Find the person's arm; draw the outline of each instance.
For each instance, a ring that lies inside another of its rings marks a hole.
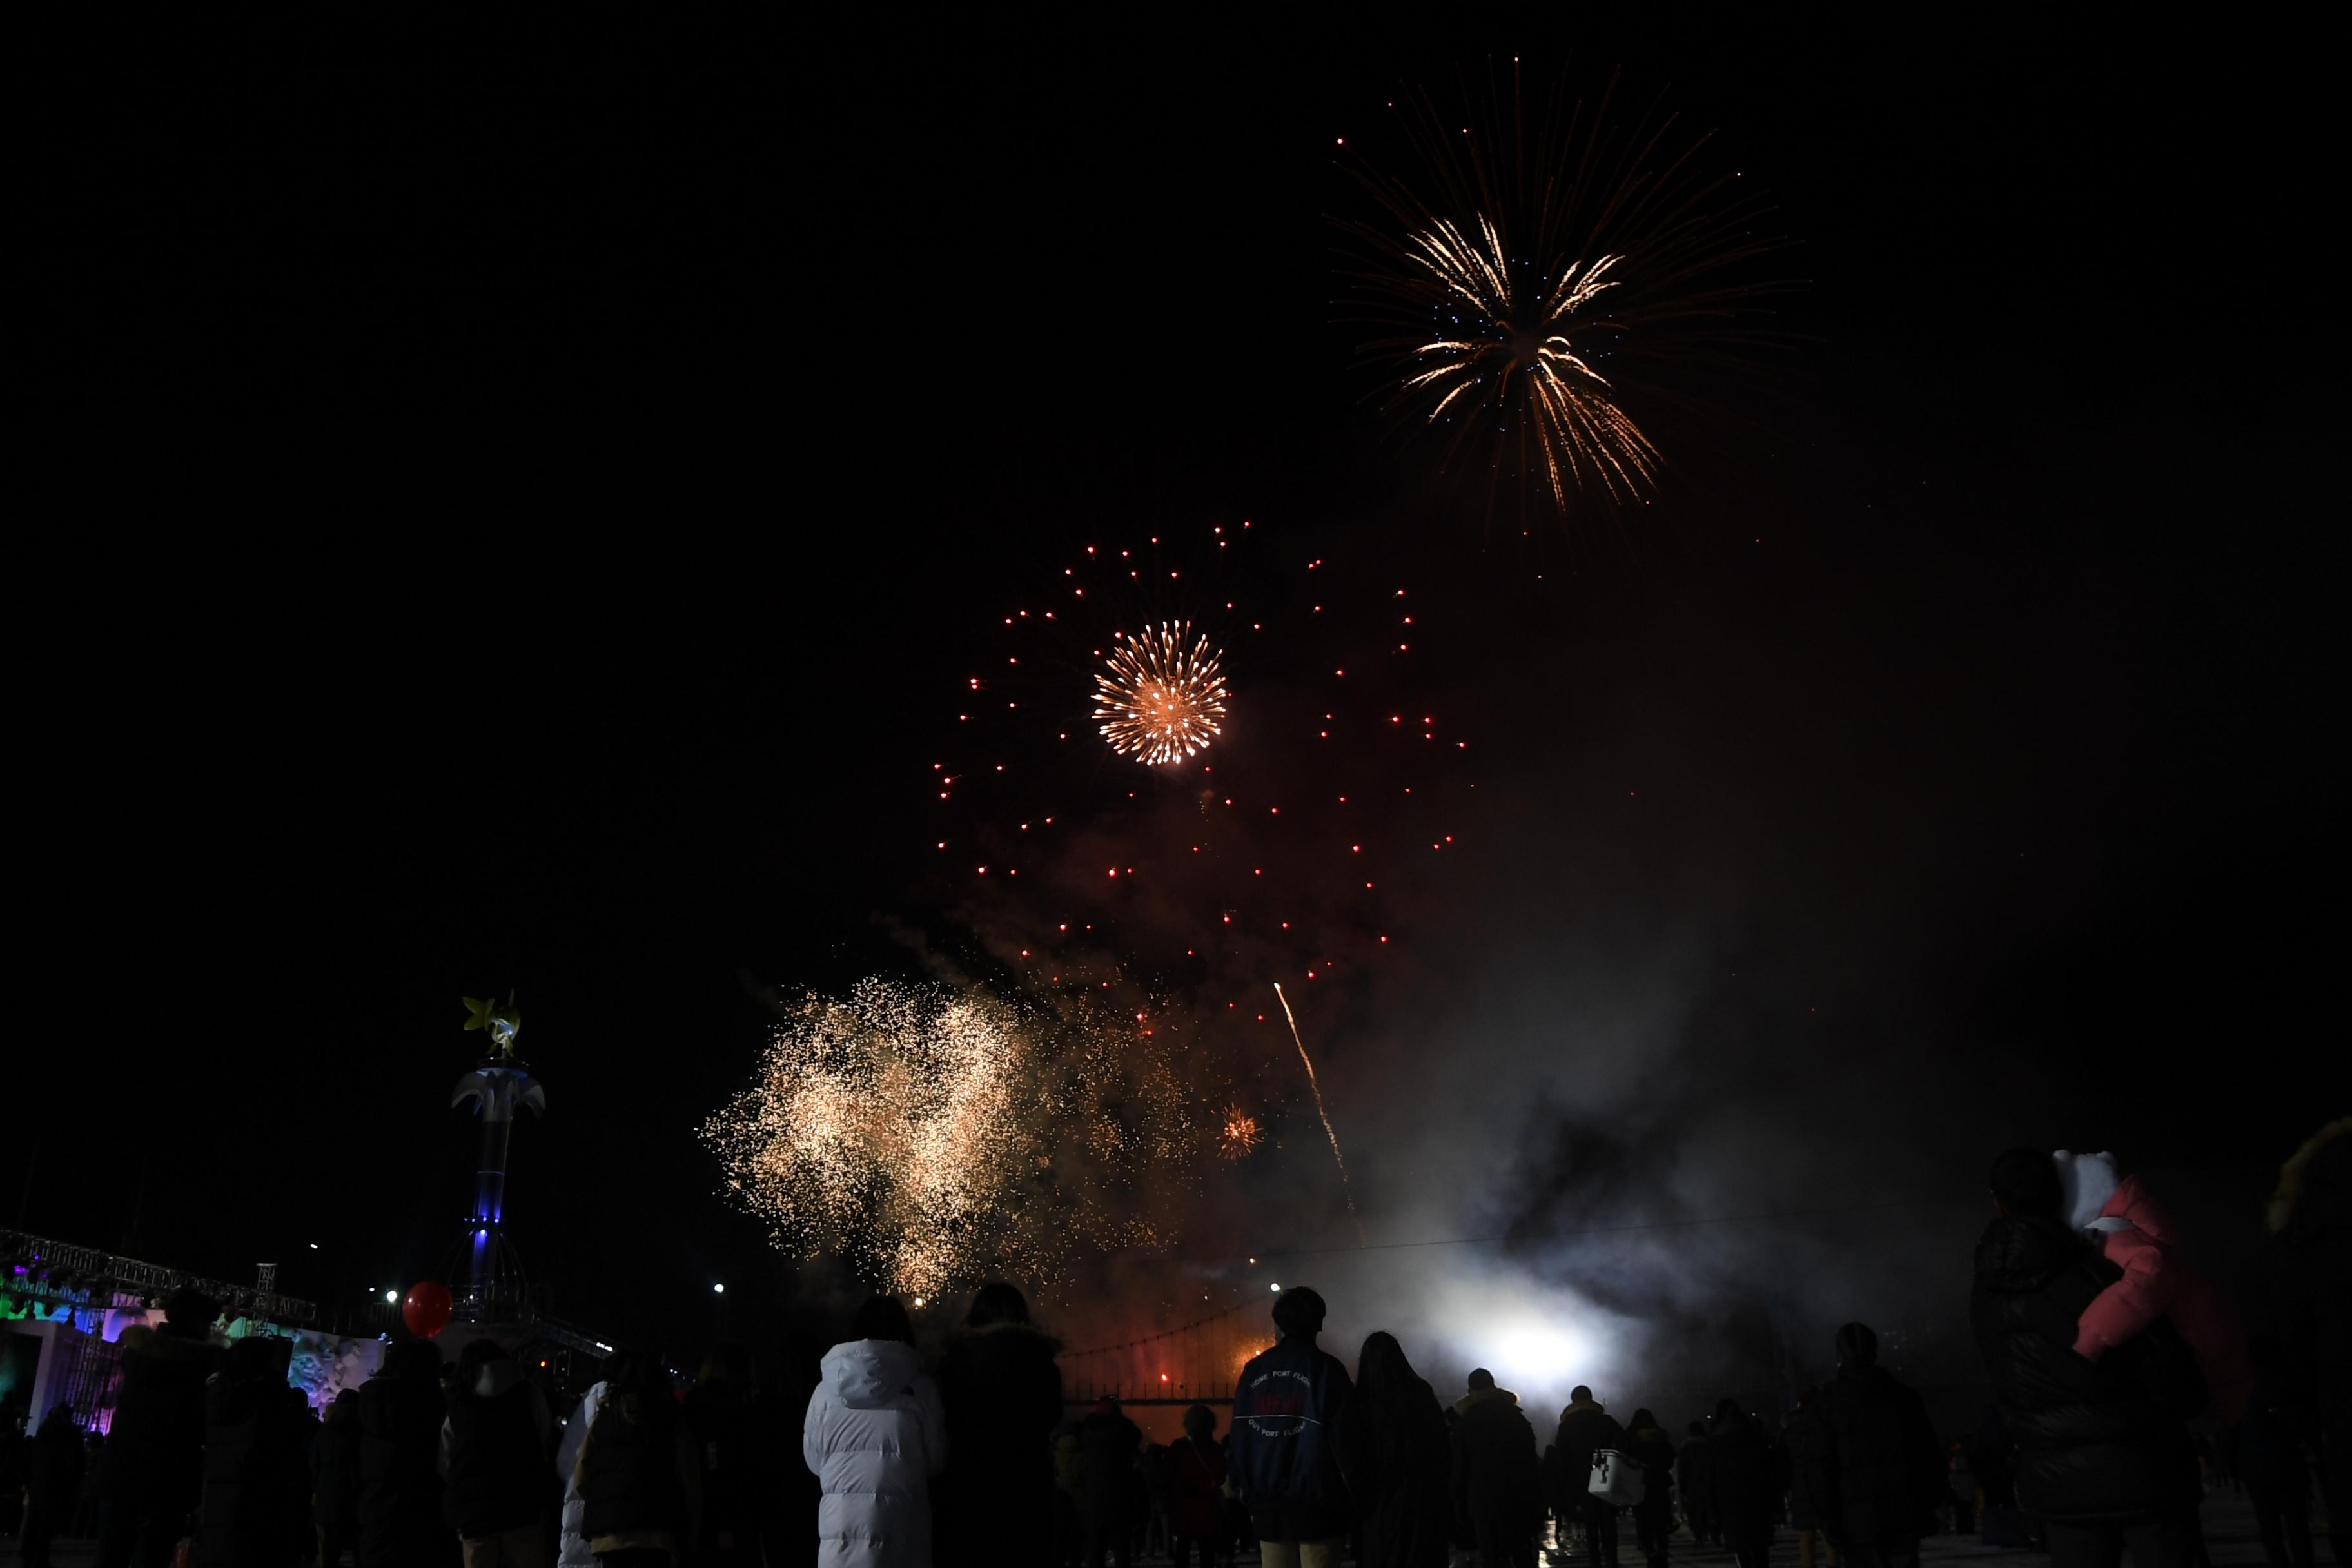
[[[451,1420],[446,1416],[440,1427],[436,1454],[436,1469],[439,1476],[445,1479],[448,1477],[454,1443],[454,1431]]]
[[[2083,1310],[2073,1347],[2076,1354],[2095,1362],[2108,1351],[2139,1334],[2170,1306],[2179,1280],[2165,1250],[2138,1232],[2116,1232],[2105,1250],[2110,1260],[2122,1268],[2124,1277],[2108,1286]]]

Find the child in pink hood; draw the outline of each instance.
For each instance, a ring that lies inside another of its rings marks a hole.
[[[2236,1320],[2206,1278],[2176,1254],[2178,1233],[2169,1215],[2144,1190],[2136,1176],[2118,1178],[2112,1154],[2076,1154],[2062,1150],[2054,1154],[2070,1223],[2099,1244],[2105,1258],[2122,1270],[2123,1278],[2107,1287],[2083,1310],[2074,1352],[2091,1362],[2138,1334],[2159,1316],[2167,1316],[2194,1355],[2206,1385],[2209,1413],[2226,1423],[2238,1422],[2252,1394],[2252,1374],[2247,1344]]]

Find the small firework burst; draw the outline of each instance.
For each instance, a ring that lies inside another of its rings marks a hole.
[[[1097,675],[1097,696],[1094,717],[1104,721],[1099,731],[1116,752],[1154,766],[1183,761],[1204,750],[1220,732],[1228,694],[1220,667],[1222,653],[1211,648],[1206,635],[1192,637],[1189,622],[1163,623],[1123,642],[1108,661],[1108,672]]]
[[[1251,1153],[1262,1142],[1263,1133],[1259,1121],[1237,1104],[1226,1109],[1220,1135],[1220,1154],[1229,1160],[1238,1160]]]
[[[1445,111],[1424,92],[1394,100],[1391,156],[1360,163],[1352,139],[1342,161],[1382,211],[1377,221],[1340,217],[1363,359],[1386,373],[1389,409],[1438,437],[1447,465],[1485,477],[1490,503],[1515,488],[1518,503],[1567,516],[1582,501],[1612,510],[1648,500],[1663,468],[1653,423],[1699,413],[1716,375],[1749,370],[1750,352],[1778,341],[1759,318],[1759,300],[1786,286],[1757,274],[1751,264],[1781,243],[1759,225],[1763,207],[1738,173],[1713,166],[1704,136],[1685,132],[1661,104],[1629,118],[1616,110],[1616,80],[1590,100],[1563,79],[1550,93],[1523,91],[1517,62]]]
[[[1402,393],[1435,396],[1425,419],[1433,424],[1467,398],[1500,404],[1491,416],[1504,426],[1517,423],[1556,505],[1565,510],[1571,490],[1598,489],[1631,500],[1653,476],[1656,449],[1615,403],[1610,384],[1580,351],[1586,326],[1601,321],[1594,303],[1617,283],[1606,275],[1625,259],[1618,255],[1565,260],[1551,276],[1537,277],[1514,265],[1493,221],[1481,215],[1469,237],[1445,219],[1411,235],[1407,247],[1441,292],[1432,340],[1419,346],[1414,362],[1423,367],[1402,378]]]

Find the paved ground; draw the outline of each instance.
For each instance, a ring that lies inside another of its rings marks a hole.
[[[2263,1563],[2264,1558],[2251,1510],[2242,1499],[2221,1493],[2209,1497],[2202,1511],[2210,1557],[2217,1568]],[[1971,1537],[1940,1536],[1923,1543],[1922,1564],[1963,1565],[1998,1558],[2001,1568],[2046,1568],[2047,1555],[2025,1551],[2001,1552],[1983,1546]],[[1678,1540],[1670,1550],[1671,1563],[1696,1568],[1730,1568],[1731,1556],[1724,1551],[1693,1547]],[[93,1543],[85,1541],[58,1542],[53,1553],[54,1568],[91,1568]],[[1629,1521],[1621,1532],[1621,1568],[1641,1568]],[[1784,1532],[1775,1545],[1774,1563],[1796,1568],[1795,1540]],[[937,1558],[939,1568],[954,1568],[954,1555],[943,1550]],[[16,1563],[15,1542],[5,1542],[5,1563]],[[2321,1562],[2328,1561],[2324,1537],[2315,1542]],[[1255,1563],[1255,1552],[1244,1554],[1243,1564]]]

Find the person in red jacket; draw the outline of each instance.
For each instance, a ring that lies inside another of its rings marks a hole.
[[[2244,1334],[2210,1280],[2177,1254],[2178,1230],[2168,1212],[2144,1189],[2137,1176],[2119,1177],[2111,1153],[2075,1154],[2063,1150],[2053,1155],[2071,1225],[2097,1242],[2105,1258],[2124,1274],[2086,1305],[2078,1321],[2074,1352],[2092,1362],[2139,1335],[2159,1317],[2168,1317],[2194,1356],[2206,1385],[2209,1413],[2230,1425],[2241,1420],[2252,1389],[2252,1370]]]

